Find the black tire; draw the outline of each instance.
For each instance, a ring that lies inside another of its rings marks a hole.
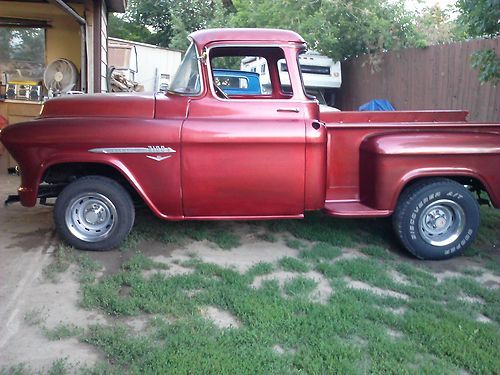
[[[396,233],[405,248],[418,258],[428,260],[438,260],[447,259],[461,254],[475,239],[480,223],[480,216],[479,205],[469,190],[462,185],[452,180],[444,178],[432,178],[420,181],[405,189],[399,198],[396,210],[393,216],[393,226]]]
[[[132,228],[135,216],[135,210],[130,195],[120,184],[113,180],[102,176],[88,176],[80,178],[69,184],[64,188],[57,198],[54,210],[54,220],[57,232],[66,243],[76,248],[83,250],[103,251],[113,249],[120,245],[127,236]]]

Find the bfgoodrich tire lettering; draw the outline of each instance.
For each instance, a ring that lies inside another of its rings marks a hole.
[[[443,178],[423,180],[407,188],[400,197],[393,219],[394,230],[402,243],[410,252],[420,259],[437,260],[450,258],[463,252],[475,239],[480,223],[480,215],[478,203],[467,189],[455,181]]]
[[[54,210],[54,219],[57,231],[62,239],[70,245],[83,250],[107,250],[117,247],[128,235],[133,225],[135,215],[134,208],[129,194],[122,186],[113,180],[100,176],[88,176],[79,179],[67,185],[57,198]]]

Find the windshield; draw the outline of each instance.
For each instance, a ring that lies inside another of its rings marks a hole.
[[[171,92],[184,95],[194,95],[200,93],[200,75],[198,62],[195,45],[192,43],[188,49],[176,73],[168,91]]]

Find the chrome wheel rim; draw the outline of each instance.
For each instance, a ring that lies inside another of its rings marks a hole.
[[[86,242],[98,242],[108,237],[115,225],[117,218],[117,212],[115,206],[108,198],[101,194],[97,193],[83,193],[72,199],[68,205],[65,216],[66,225],[70,232],[77,238]]]
[[[419,220],[419,231],[424,241],[433,246],[446,246],[454,242],[463,232],[465,224],[465,214],[461,206],[452,200],[442,199],[432,203],[423,210]]]

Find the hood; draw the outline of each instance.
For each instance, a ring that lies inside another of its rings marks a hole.
[[[70,95],[51,99],[45,102],[40,116],[42,118],[69,117],[108,117],[131,118],[154,118],[155,108],[155,98],[153,94],[135,93],[114,93],[112,94],[92,94]]]

